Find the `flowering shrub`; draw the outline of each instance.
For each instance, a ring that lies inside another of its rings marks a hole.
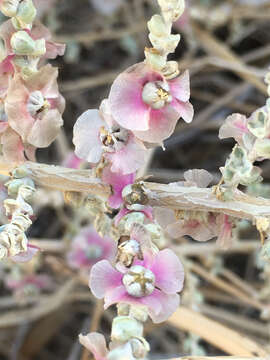
[[[184,282],[183,265],[173,250],[166,247],[166,234],[174,238],[188,235],[199,241],[206,241],[216,237],[219,245],[229,248],[235,236],[234,232],[237,218],[251,219],[256,225],[263,243],[270,229],[269,206],[262,200],[248,197],[238,190],[238,185],[246,186],[261,181],[261,170],[253,163],[270,158],[269,145],[269,99],[263,108],[256,111],[248,119],[238,113],[228,117],[220,131],[220,138],[234,137],[237,143],[221,171],[222,178],[218,185],[208,188],[213,178],[204,169],[185,172],[185,181],[166,185],[152,184],[137,176],[137,171],[142,169],[152,149],[161,145],[173,133],[179,120],[189,123],[193,120],[194,111],[190,99],[189,70],[180,71],[177,61],[168,61],[168,56],[174,52],[181,37],[172,33],[172,26],[183,14],[185,7],[184,0],[158,0],[162,15],[154,15],[148,23],[149,37],[152,47],[145,49],[145,61],[132,66],[117,76],[112,85],[108,98],[102,101],[99,109],[91,109],[84,112],[74,125],[73,142],[75,146],[75,154],[68,154],[64,162],[65,168],[34,164],[36,149],[47,147],[55,140],[63,123],[64,99],[59,93],[57,83],[58,70],[49,65],[43,65],[44,61],[63,54],[64,48],[61,44],[53,43],[47,29],[35,20],[36,10],[32,0],[1,0],[0,8],[5,15],[12,18],[0,27],[1,42],[1,121],[0,132],[3,156],[6,162],[14,162],[6,185],[9,197],[3,201],[9,221],[0,231],[0,258],[10,258],[16,262],[27,262],[40,250],[27,239],[26,232],[32,223],[33,209],[29,203],[35,192],[35,182],[65,191],[65,199],[77,206],[88,210],[87,218],[93,215],[95,228],[91,225],[83,228],[73,240],[67,256],[69,267],[82,270],[89,275],[89,286],[94,296],[104,300],[105,308],[117,303],[117,314],[112,323],[111,340],[108,349],[103,335],[96,333],[80,336],[81,343],[92,352],[96,360],[133,359],[145,359],[150,348],[143,336],[143,324],[149,316],[155,324],[168,319],[178,307]],[[8,286],[18,292],[25,285],[39,289],[46,288],[44,278],[32,274],[16,281],[7,281]],[[92,170],[80,170],[82,162],[88,163]],[[270,80],[268,75],[266,80],[270,97]],[[121,3],[111,2],[112,10]]]

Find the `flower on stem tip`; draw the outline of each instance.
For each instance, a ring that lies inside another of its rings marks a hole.
[[[27,80],[22,80],[18,73],[15,75],[8,90],[5,106],[6,113],[8,117],[9,126],[21,136],[23,143],[29,144],[35,147],[48,147],[56,137],[63,123],[62,114],[64,110],[65,102],[63,98],[59,93],[57,83],[58,70],[50,65],[46,65],[36,74]]]
[[[182,290],[184,278],[184,272],[182,264],[176,255],[170,249],[166,249],[155,254],[150,251],[145,252],[143,261],[136,259],[130,268],[119,266],[115,268],[106,260],[102,260],[93,266],[90,275],[89,285],[92,292],[99,299],[104,298],[106,308],[115,303],[124,303],[141,306],[146,306],[153,322],[158,323],[166,320],[178,307],[180,299],[177,293]]]
[[[111,171],[125,175],[133,173],[141,167],[144,163],[147,149],[145,147],[142,141],[136,139],[132,132],[125,129],[118,125],[111,116],[109,105],[107,100],[104,100],[101,105],[100,111],[96,110],[88,110],[80,116],[75,124],[73,142],[75,146],[75,152],[77,156],[93,164],[97,164],[101,160],[102,156],[111,164]]]
[[[179,118],[182,117],[186,123],[192,122],[193,114],[193,107],[189,101],[190,95],[189,74],[187,70],[180,76],[171,80],[167,80],[159,73],[155,71],[144,63],[140,63],[131,67],[117,77],[112,86],[109,96],[109,104],[111,109],[111,113],[116,122],[124,128],[132,131],[137,138],[150,143],[160,143],[172,134]]]

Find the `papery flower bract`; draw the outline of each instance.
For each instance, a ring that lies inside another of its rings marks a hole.
[[[108,353],[108,350],[106,344],[105,337],[101,334],[95,332],[85,335],[79,334],[79,340],[82,345],[86,348],[94,355],[95,359],[96,360],[106,360],[106,357]]]
[[[141,141],[135,138],[132,132],[122,128],[115,122],[111,116],[107,101],[103,100],[100,111],[96,110],[88,110],[80,116],[74,126],[74,133],[73,142],[75,145],[75,152],[77,156],[93,164],[97,163],[101,160],[102,154],[111,164],[111,170],[114,172],[121,173],[125,175],[132,173],[139,169],[144,164],[146,153],[146,149]]]
[[[144,260],[135,260],[130,268],[120,267],[118,271],[106,260],[100,261],[92,267],[89,284],[92,293],[99,299],[104,298],[106,308],[115,303],[125,303],[133,305],[142,305],[147,307],[153,322],[158,323],[166,320],[178,307],[180,299],[177,293],[182,290],[184,278],[184,272],[182,264],[176,255],[169,249],[165,249],[154,255],[151,251],[144,253]]]
[[[122,127],[130,130],[141,140],[152,143],[160,143],[171,135],[175,128],[177,121],[181,117],[188,123],[192,121],[193,115],[193,108],[189,101],[190,96],[189,75],[188,70],[175,79],[166,81],[161,74],[153,70],[147,65],[142,62],[131,67],[117,77],[112,86],[109,97],[109,102],[111,109],[112,116]]]
[[[112,261],[115,257],[117,249],[116,242],[110,238],[106,236],[102,237],[97,233],[93,226],[89,226],[82,229],[79,233],[73,240],[71,244],[71,249],[67,255],[67,259],[69,264],[72,268],[79,269],[84,269],[89,270],[94,264],[103,259],[107,259],[108,261]]]
[[[102,176],[102,181],[106,184],[107,184],[111,185],[113,194],[108,198],[108,202],[109,206],[113,208],[118,209],[123,203],[122,191],[126,185],[133,184],[135,180],[136,176],[136,173],[132,173],[127,175],[122,175],[111,171],[109,166],[108,166],[103,169]]]
[[[35,147],[40,148],[49,146],[55,139],[63,123],[62,114],[64,110],[65,102],[63,98],[59,93],[57,83],[58,70],[50,65],[46,65],[36,74],[27,80],[23,80],[18,73],[16,74],[9,87],[5,104],[5,108],[8,119],[9,125],[21,136],[23,143],[29,144]]]

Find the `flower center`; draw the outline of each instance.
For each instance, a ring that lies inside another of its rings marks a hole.
[[[123,279],[123,283],[129,295],[136,297],[141,297],[149,295],[154,291],[155,287],[155,276],[152,271],[140,265],[135,265],[130,268],[130,270],[124,275]]]
[[[104,147],[104,150],[108,152],[112,152],[120,150],[125,144],[127,142],[128,138],[128,134],[127,130],[121,128],[117,126],[118,127],[114,127],[111,129],[107,129],[103,126],[102,126],[99,133],[100,135],[100,139]]]
[[[97,245],[88,245],[88,246],[85,253],[87,258],[91,260],[93,259],[97,259],[101,257],[103,252],[101,247]]]
[[[44,98],[42,93],[39,91],[35,91],[31,93],[28,100],[27,107],[28,112],[30,113],[32,117],[35,117],[42,112],[50,108],[50,103]]]
[[[151,106],[152,108],[157,110],[162,108],[166,105],[172,101],[172,95],[171,97],[169,86],[167,82],[163,81],[159,81],[155,82],[149,82],[144,86],[142,94],[142,98],[144,102],[145,103]]]

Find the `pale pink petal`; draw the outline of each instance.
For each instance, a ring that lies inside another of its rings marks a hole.
[[[113,268],[109,261],[103,260],[94,265],[91,270],[89,282],[89,286],[92,292],[96,297],[100,299],[104,297],[108,291],[121,285],[122,283],[122,274]]]
[[[70,152],[65,159],[62,164],[65,167],[76,169],[79,169],[82,163],[83,163],[81,159],[78,158],[75,154],[76,153]]]
[[[19,254],[12,257],[11,258],[12,261],[19,263],[29,262],[40,250],[38,247],[32,245],[28,245],[27,250],[26,252],[19,253]]]
[[[116,287],[112,287],[111,289],[106,292],[104,299],[104,308],[106,309],[112,305],[117,303],[121,303],[136,304],[136,298],[129,296],[125,289],[124,285],[121,284]]]
[[[25,160],[24,151],[24,147],[20,137],[13,129],[9,128],[7,128],[5,132],[1,135],[1,141],[3,154],[6,161],[13,162],[24,162]]]
[[[212,182],[213,178],[213,176],[207,171],[203,169],[192,169],[194,170],[189,170],[184,173],[184,177],[187,182],[193,183],[197,186],[201,188],[205,188]]]
[[[167,226],[176,222],[177,220],[174,211],[168,208],[159,207],[155,207],[154,210],[154,216],[159,225],[165,230],[166,230]]]
[[[165,139],[166,139],[173,133],[178,120],[180,117],[178,110],[178,108],[168,105],[159,110],[151,109],[150,114],[149,131],[134,131],[134,135],[140,139],[140,140],[152,143],[161,143]],[[175,103],[177,102],[175,99]]]
[[[180,117],[187,123],[191,123],[193,119],[194,115],[194,109],[191,103],[189,102],[183,102],[176,100],[172,100],[174,101],[170,104],[176,108]]]
[[[61,43],[51,42],[53,41],[47,41],[46,44],[46,58],[49,59],[54,59],[58,56],[63,56],[65,52],[66,48],[66,45]]]
[[[94,332],[86,335],[79,334],[79,340],[81,344],[91,352],[92,352],[95,358],[95,360],[106,360],[107,353],[108,351],[106,346],[106,342],[104,336],[98,333]]]
[[[73,129],[73,142],[75,146],[75,153],[78,157],[87,161],[91,163],[96,163],[100,160],[102,153],[102,145],[99,136],[100,127],[105,125],[100,115],[98,110],[88,110],[81,115],[76,122]]]
[[[27,108],[27,103],[29,96],[29,92],[27,88],[18,74],[16,74],[9,87],[5,104],[5,108],[9,123],[12,128],[22,137],[23,141],[26,141],[28,135],[35,121],[33,117],[28,113]]]
[[[35,121],[27,138],[27,142],[39,148],[47,147],[54,141],[58,134],[63,124],[63,120],[61,115],[57,109],[50,109],[42,118]]]
[[[44,57],[48,59],[54,59],[58,56],[63,56],[65,51],[66,46],[64,44],[58,43],[51,41],[52,36],[50,30],[41,23],[39,21],[35,21],[35,22],[31,30],[31,37],[35,40],[43,38],[46,40],[46,53]]]
[[[117,77],[112,85],[109,97],[109,103],[112,113],[112,115],[116,122],[120,124],[124,128],[134,131],[144,131],[149,129],[149,125],[150,107],[143,102],[142,97],[143,86],[144,86],[146,80],[145,76],[146,68],[144,64],[140,63],[131,67]]]
[[[235,114],[231,115],[226,119],[224,124],[221,127],[219,131],[219,138],[221,139],[228,138],[232,137],[233,138],[239,143],[241,144],[243,135],[249,132],[248,128],[247,127],[247,119],[245,115],[239,114]]]
[[[182,290],[184,281],[184,269],[179,259],[174,252],[170,249],[164,249],[157,254],[154,258],[154,261],[151,267],[151,271],[155,274],[156,280],[156,286],[163,291],[168,294],[173,294]]]
[[[116,209],[118,208],[123,204],[122,191],[124,187],[130,184],[133,184],[135,180],[136,174],[134,173],[127,175],[122,175],[111,171],[109,167],[103,168],[102,179],[105,184],[109,184],[111,185],[113,190],[113,195],[109,196],[108,202],[109,206]]]
[[[47,64],[47,65],[41,68],[38,73],[34,75],[27,81],[25,83],[29,91],[29,92],[33,92],[37,90],[41,91],[44,97],[50,100],[51,99],[58,99],[59,97],[59,91],[57,81],[58,73],[58,69],[49,64]]]
[[[199,221],[195,220],[183,221],[185,220],[179,220],[173,224],[167,226],[166,230],[171,237],[175,238],[179,238],[185,235],[187,235],[198,241],[207,241],[215,237],[216,236],[215,229],[215,228],[210,225],[201,223]]]
[[[188,101],[190,97],[190,85],[189,72],[187,69],[182,75],[174,79],[169,81],[170,92],[172,96],[181,101],[182,102],[188,102]]]
[[[233,225],[229,218],[229,216],[224,214],[221,214],[217,216],[216,220],[218,231],[217,246],[218,244],[221,248],[226,249],[230,248],[232,245],[233,240],[234,240],[232,231],[233,227]]]
[[[149,308],[149,314],[152,319],[153,323],[160,323],[165,321],[176,311],[180,304],[180,298],[178,294],[173,294],[169,295],[162,292],[158,290],[155,290],[153,294],[149,295],[151,296],[155,296],[155,300],[158,300],[161,308],[161,310],[157,313],[153,307]]]
[[[122,173],[123,175],[132,173],[136,171],[144,165],[147,154],[147,150],[142,143],[138,140],[131,134],[129,134],[129,138],[127,144],[119,151],[111,153],[106,153],[105,157],[111,162],[111,171],[118,173]]]

